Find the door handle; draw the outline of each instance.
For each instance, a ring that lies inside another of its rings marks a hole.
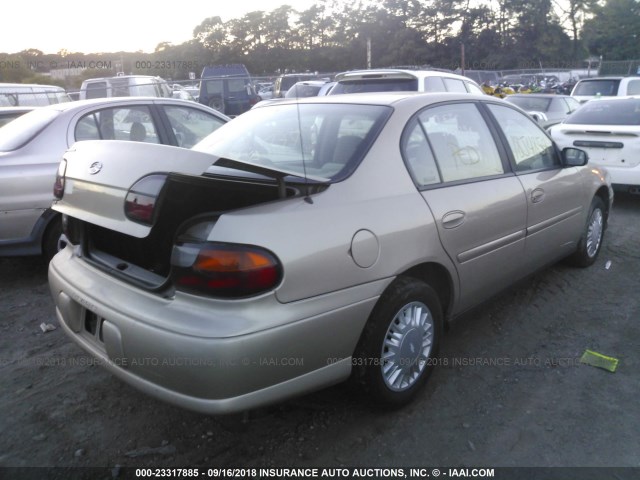
[[[538,189],[534,189],[531,193],[531,202],[534,203],[538,203],[542,201],[543,201],[545,194],[544,190],[540,188],[536,188]]]
[[[461,211],[452,211],[446,213],[442,218],[442,224],[444,228],[448,229],[455,228],[461,225],[464,221],[466,216],[465,212]]]

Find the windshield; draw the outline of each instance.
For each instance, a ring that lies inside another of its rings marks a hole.
[[[16,150],[20,148],[30,141],[36,136],[58,116],[61,112],[56,110],[52,110],[48,109],[37,109],[17,118],[1,128],[0,129],[0,152],[7,152]]]
[[[600,80],[590,80],[586,81],[584,80],[579,82],[572,93],[573,96],[594,96],[598,95],[605,96],[616,96],[620,80],[614,79],[602,79]]]
[[[359,80],[347,80],[339,81],[330,92],[330,95],[351,93],[372,92],[407,91],[418,91],[418,80],[414,78],[407,79],[405,78],[380,78],[376,79],[370,78]]]
[[[566,119],[564,123],[569,124],[604,125],[640,125],[640,99],[634,98],[619,100],[591,100],[585,104]]]
[[[251,110],[223,126],[194,146],[194,150],[210,153],[219,157],[244,162],[303,177],[335,181],[343,180],[356,168],[374,140],[391,112],[390,107],[370,105],[336,104],[275,104],[264,108]]]

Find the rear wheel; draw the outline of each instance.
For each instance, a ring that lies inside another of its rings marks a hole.
[[[353,363],[354,367],[353,380],[359,387],[378,403],[386,406],[397,407],[409,403],[425,383],[433,368],[437,356],[442,328],[442,311],[439,300],[434,290],[424,282],[411,278],[398,278],[381,297],[366,325],[355,353]]]
[[[214,97],[209,100],[209,107],[210,107],[224,114],[225,106],[223,98],[219,97]]]
[[[580,267],[586,267],[592,265],[595,261],[601,249],[606,219],[606,212],[604,203],[600,197],[594,197],[592,202],[584,231],[576,251],[568,260],[572,265]]]

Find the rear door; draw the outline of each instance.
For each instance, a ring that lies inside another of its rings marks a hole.
[[[495,118],[510,150],[510,159],[514,171],[524,190],[527,203],[526,242],[526,258],[529,269],[536,268],[569,254],[575,250],[583,225],[584,205],[590,205],[583,189],[579,169],[575,167],[564,168],[551,139],[536,123],[520,112],[508,106],[493,104],[488,104],[488,108]]]
[[[525,241],[526,203],[522,185],[508,168],[508,164],[481,112],[474,101],[442,105],[426,109],[414,119],[403,137],[403,153],[408,167],[435,219],[442,245],[458,270],[461,300],[458,310],[464,310],[503,288],[522,275],[522,270]]]

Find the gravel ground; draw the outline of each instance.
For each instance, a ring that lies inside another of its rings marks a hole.
[[[395,412],[379,412],[342,385],[271,407],[227,417],[211,417],[185,411],[149,398],[108,374],[65,336],[60,328],[43,333],[40,324],[57,325],[47,283],[47,266],[38,258],[1,258],[0,268],[0,467],[105,467],[106,478],[122,477],[120,467],[207,467],[214,468],[402,466],[449,466],[640,467],[640,401],[640,328],[638,324],[640,280],[640,197],[618,195],[601,254],[596,264],[589,269],[575,269],[558,264],[533,276],[456,321],[444,339],[441,362],[420,398],[410,406]],[[586,348],[620,359],[615,373],[579,363]],[[39,469],[32,478],[73,478],[81,472],[88,478],[96,478],[85,470],[58,471],[58,477]]]

